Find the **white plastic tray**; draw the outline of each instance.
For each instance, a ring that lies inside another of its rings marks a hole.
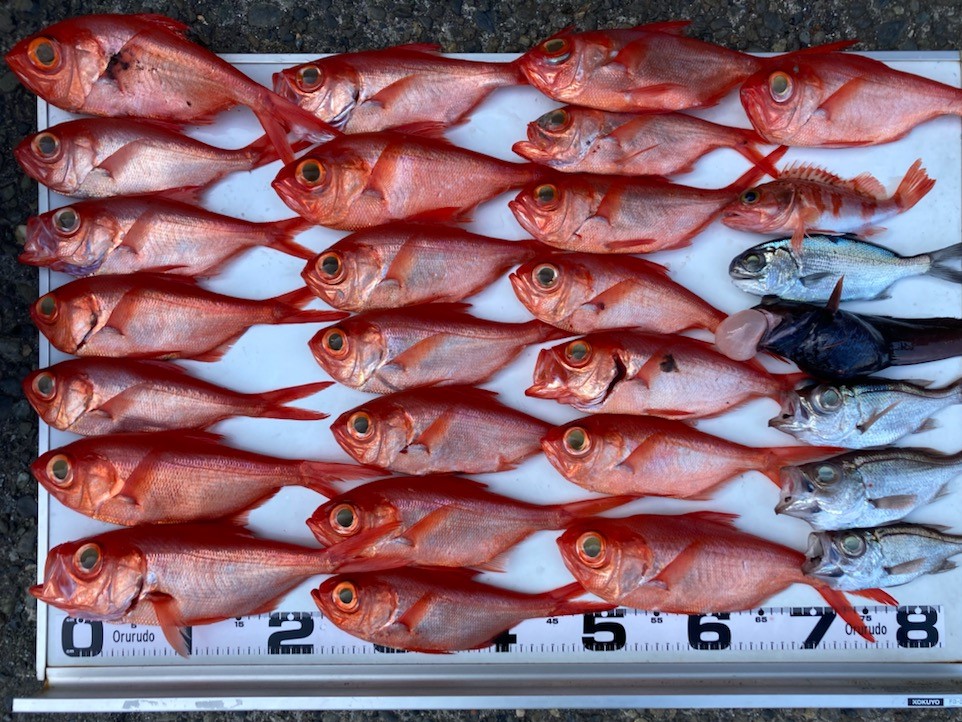
[[[101,645],[97,626],[68,620],[61,611],[38,605],[37,675],[48,684],[39,698],[15,700],[15,711],[459,707],[616,706],[907,705],[914,696],[962,706],[962,612],[952,603],[962,595],[962,570],[922,579],[893,591],[913,623],[935,613],[938,641],[930,646],[899,646],[897,611],[866,607],[885,628],[878,645],[866,645],[837,619],[814,650],[802,648],[818,619],[812,615],[825,604],[809,586],[795,586],[769,600],[763,609],[721,620],[733,637],[726,649],[697,649],[690,644],[691,621],[685,616],[633,614],[615,619],[562,618],[557,625],[534,619],[513,629],[513,645],[445,656],[387,653],[347,636],[321,618],[308,593],[321,579],[306,582],[283,601],[277,614],[195,628],[192,659],[182,660],[168,648],[158,630],[103,624]],[[892,220],[877,241],[905,254],[956,244],[962,235],[962,126],[958,118],[942,118],[919,127],[899,142],[876,148],[840,150],[791,150],[782,163],[800,160],[819,163],[847,178],[870,171],[891,191],[915,159],[920,157],[937,186],[911,212]],[[254,328],[217,364],[183,362],[195,375],[244,391],[260,391],[327,378],[305,345],[320,324]],[[732,481],[710,501],[641,500],[615,513],[681,512],[708,509],[738,513],[740,529],[803,550],[809,529],[803,521],[773,515],[778,489],[754,471]],[[673,278],[729,313],[752,305],[757,300],[736,290],[726,276],[730,258],[760,238],[730,230],[716,222],[684,249],[648,256],[668,266]],[[530,87],[494,92],[467,124],[448,134],[456,144],[515,161],[509,146],[524,137],[526,124],[556,105]],[[278,456],[347,460],[323,422],[233,419],[215,427],[237,446]],[[301,285],[302,261],[260,248],[243,257],[207,286],[237,296],[269,297]],[[292,215],[269,186],[280,165],[276,163],[252,173],[232,176],[211,189],[204,202],[209,209],[253,220],[271,220]],[[555,532],[541,532],[515,550],[507,575],[487,574],[486,581],[529,591],[545,590],[571,581],[554,544]],[[918,317],[962,315],[962,288],[923,277],[898,283],[890,300],[850,305],[851,309]],[[498,492],[541,503],[565,502],[590,496],[562,478],[540,455],[511,472],[477,476]],[[323,499],[308,490],[286,489],[250,517],[253,529],[264,536],[312,544],[304,519]],[[580,415],[565,406],[524,396],[538,348],[530,348],[485,386],[500,392],[504,403],[559,424]],[[762,399],[698,427],[721,436],[751,445],[785,445],[792,440],[766,425],[778,404]],[[38,575],[48,549],[64,541],[100,532],[108,527],[61,507],[40,490]],[[873,54],[900,68],[959,86],[960,64],[956,53]],[[744,157],[726,149],[710,154],[678,182],[705,187],[725,186],[748,168]],[[261,133],[250,111],[238,109],[193,135],[222,146],[241,146]],[[475,314],[501,320],[529,319],[504,277],[473,300]],[[502,238],[525,238],[506,205],[509,193],[479,208],[470,230]],[[962,450],[962,407],[941,414],[941,428],[914,438],[912,443],[950,452]],[[224,56],[259,82],[269,83],[273,71],[316,57],[307,55]],[[336,416],[369,396],[337,385],[303,403]],[[962,377],[962,358],[902,369],[887,375],[931,379],[940,384]],[[954,494],[919,512],[914,519],[952,525],[962,513],[962,495]],[[718,107],[698,114],[729,125],[748,125],[734,94]],[[297,239],[319,251],[345,234],[318,227]],[[75,438],[40,423],[40,453]],[[625,645],[619,650],[593,651],[591,640],[612,641],[611,623],[625,628]],[[70,116],[40,101],[39,128],[57,124]],[[43,270],[40,274],[40,294],[70,278]],[[40,366],[65,358],[41,339]],[[67,201],[40,188],[41,213]],[[506,60],[514,55],[478,56],[468,58]]]

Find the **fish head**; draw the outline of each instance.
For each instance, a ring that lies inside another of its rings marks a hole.
[[[396,587],[386,578],[373,574],[356,573],[336,575],[324,581],[311,595],[318,607],[337,627],[362,638],[368,638],[372,632],[389,626],[400,613],[400,595]]]
[[[329,153],[326,145],[294,161],[281,169],[271,185],[287,205],[301,216],[322,225],[337,227],[366,188],[371,175],[371,169],[363,157],[352,152],[350,148],[341,148]]]
[[[782,468],[780,473],[781,491],[780,499],[775,508],[776,513],[797,517],[814,523],[820,517],[826,520],[851,514],[867,503],[865,489],[857,469],[851,462],[840,459],[826,459],[826,460]]]
[[[100,329],[108,318],[107,310],[102,303],[102,299],[92,293],[71,293],[70,283],[41,296],[30,308],[31,318],[43,335],[49,339],[54,346],[66,353],[76,353],[83,345],[89,336]]]
[[[357,461],[361,463],[386,469],[397,456],[412,442],[415,435],[413,420],[404,410],[390,401],[382,397],[345,412],[331,426],[331,430],[338,444]]]
[[[727,226],[736,230],[762,233],[775,232],[788,226],[795,207],[796,189],[791,183],[783,181],[774,181],[746,189],[734,200],[729,203],[722,211],[722,222]]]
[[[354,316],[336,325],[321,330],[308,342],[315,359],[322,368],[337,381],[353,388],[361,387],[369,381],[371,377],[384,362],[388,349],[387,339],[383,336],[378,326],[361,316]]]
[[[39,600],[65,611],[72,616],[91,621],[118,621],[131,610],[144,588],[146,563],[142,553],[131,545],[120,543],[108,533],[100,536],[61,544],[50,551],[47,556],[43,582],[30,588],[28,592]]]
[[[274,74],[273,79],[274,92],[291,101],[340,130],[348,124],[351,114],[359,99],[361,87],[360,79],[355,69],[348,63],[341,62],[336,55],[288,68]]]
[[[619,524],[614,520],[596,518],[580,520],[567,528],[557,541],[564,563],[575,578],[590,592],[608,601],[615,603],[657,575],[656,562],[654,553],[644,536]]]
[[[740,98],[742,105],[754,128],[770,142],[791,145],[792,141],[812,118],[823,100],[824,86],[817,72],[810,66],[790,54],[779,58],[773,58],[765,68],[747,79],[740,88]]]
[[[123,241],[123,229],[113,216],[95,211],[97,203],[76,203],[30,218],[27,224],[26,242],[19,259],[22,264],[48,266],[54,270],[83,275],[95,272],[103,262],[110,251]]]
[[[362,311],[388,266],[374,248],[359,244],[351,244],[345,240],[336,244],[309,261],[301,274],[307,285],[317,296],[335,308],[352,311]]]
[[[769,421],[769,426],[797,437],[817,438],[826,443],[844,441],[859,424],[859,406],[854,387],[841,384],[810,384],[786,393],[783,398],[781,413]]]
[[[97,163],[96,141],[84,128],[81,120],[62,124],[26,137],[14,148],[14,157],[26,173],[41,184],[54,188],[71,189],[78,188]]]
[[[550,166],[556,163],[563,166],[583,159],[588,150],[599,136],[604,122],[604,114],[600,111],[572,106],[567,106],[549,111],[527,125],[527,141],[519,141],[513,145],[513,151],[526,159]]]
[[[593,42],[583,35],[564,30],[547,39],[524,54],[518,61],[518,66],[530,84],[548,96],[557,99],[573,98],[579,95],[590,81],[596,70],[608,62],[608,49],[601,43]]]
[[[89,516],[96,514],[102,505],[118,494],[123,488],[123,481],[115,465],[108,459],[92,450],[84,449],[82,444],[74,443],[69,448],[50,450],[32,463],[31,471],[36,480],[53,496],[68,507]]]
[[[560,402],[574,405],[578,408],[596,406],[603,403],[616,383],[624,377],[625,368],[615,349],[603,339],[596,337],[578,339],[543,350],[539,354],[533,376],[534,384],[524,392],[531,397],[554,399]]]
[[[33,372],[25,378],[22,385],[26,396],[30,404],[49,425],[62,430],[70,429],[95,403],[97,394],[94,382],[80,369],[71,363],[67,362]]]
[[[521,226],[537,239],[552,245],[564,245],[577,237],[577,232],[591,216],[596,205],[593,190],[587,183],[575,178],[557,178],[548,182],[534,183],[521,190],[514,200],[509,202],[510,209]]]
[[[392,528],[401,522],[401,512],[387,498],[369,488],[359,487],[325,503],[318,508],[306,522],[319,543],[327,547],[331,546],[367,531]]]
[[[799,261],[795,258],[788,244],[776,242],[756,245],[737,255],[730,263],[729,274],[734,284],[741,290],[758,295],[772,293],[801,276]]]
[[[802,569],[804,574],[824,581],[837,588],[848,589],[864,589],[879,585],[881,577],[885,577],[887,564],[881,544],[876,535],[876,530],[870,528],[838,531],[815,532],[809,535],[808,547]]]
[[[546,255],[527,261],[508,276],[517,298],[538,318],[550,324],[562,321],[574,313],[595,295],[593,280],[589,270],[576,262],[575,258],[565,255]]]
[[[561,426],[550,429],[541,442],[542,448],[549,462],[566,478],[570,480],[591,479],[614,468],[626,455],[624,451],[625,443],[615,424],[604,423],[610,418],[606,415],[601,415],[582,418]]]

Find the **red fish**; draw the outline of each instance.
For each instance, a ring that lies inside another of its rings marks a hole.
[[[164,359],[187,358],[203,361],[217,361],[252,325],[324,322],[344,318],[347,314],[336,311],[302,310],[302,306],[314,299],[313,293],[303,287],[284,295],[264,300],[241,299],[206,291],[189,278],[152,273],[128,275],[97,276],[75,280],[41,297],[31,308],[31,317],[44,335],[61,351],[74,355]]]
[[[81,198],[94,198],[151,193],[173,189],[205,187],[233,172],[248,171],[276,160],[278,155],[265,136],[242,148],[234,150],[213,147],[163,126],[149,122],[137,122],[127,119],[87,118],[65,122],[26,138],[13,150],[16,160],[30,177],[60,194]]]
[[[439,56],[437,45],[412,44],[382,49],[333,55],[286,69],[273,75],[274,91],[347,133],[371,132],[430,122],[449,126],[463,122],[493,90],[526,82],[516,63],[479,62]]]
[[[753,168],[726,188],[706,189],[674,184],[660,178],[577,175],[564,175],[543,183],[533,183],[522,190],[509,205],[521,226],[542,243],[567,250],[602,253],[645,253],[690,245],[691,239],[722,214],[723,210],[764,175],[764,171]],[[773,164],[788,149],[780,148],[766,158]]]
[[[542,448],[549,461],[568,480],[589,490],[609,494],[632,494],[690,499],[710,498],[716,487],[735,476],[747,471],[758,470],[780,486],[780,470],[786,466],[828,457],[841,450],[833,447],[792,447],[758,448],[748,447],[697,431],[685,423],[652,417],[611,414],[602,414],[583,418],[553,429],[542,439]]]
[[[58,429],[82,435],[96,435],[181,429],[204,429],[226,418],[242,416],[303,420],[318,420],[328,417],[324,413],[289,407],[285,404],[313,394],[331,386],[333,382],[319,382],[275,391],[249,394],[230,390],[193,377],[177,365],[165,362],[91,358],[68,360],[30,374],[22,383],[27,399],[45,422]]]
[[[350,559],[352,569],[360,569],[362,562],[369,562],[367,569],[385,569],[407,566],[470,567],[503,572],[503,554],[536,531],[563,528],[576,519],[601,513],[631,501],[635,497],[609,497],[565,504],[542,506],[519,501],[489,492],[486,485],[464,478],[449,476],[391,478],[372,482],[335,497],[317,509],[307,522],[318,541],[336,557],[340,543],[364,532],[370,539],[368,546]]]
[[[148,523],[173,523],[210,520],[230,517],[239,518],[269,500],[284,486],[304,486],[330,498],[338,494],[337,481],[378,478],[382,473],[352,464],[275,458],[224,446],[219,435],[196,431],[174,431],[86,438],[47,452],[31,464],[31,471],[39,483],[59,501],[73,510],[104,522],[129,526]]]
[[[454,146],[444,139],[386,131],[343,136],[309,152],[296,163],[289,164],[281,170],[272,185],[287,205],[300,215],[318,224],[338,229],[353,230],[375,226],[398,220],[465,220],[476,206],[510,189],[520,187],[535,180],[542,172],[537,165],[507,162]]]
[[[312,576],[336,571],[325,551],[259,538],[231,523],[144,525],[113,531],[57,546],[48,553],[43,582],[28,589],[33,596],[74,616],[90,621],[160,625],[168,642],[181,656],[189,656],[190,648],[184,633],[186,627],[272,611],[292,589]]]
[[[614,257],[603,255],[572,253],[539,256],[522,265],[509,277],[517,297],[534,316],[547,323],[574,333],[588,333],[599,330],[630,327],[654,333],[674,333],[692,328],[703,328],[713,332],[726,315],[669,278],[663,266],[629,256]]]
[[[746,80],[740,91],[741,102],[755,129],[770,142],[795,146],[849,147],[884,143],[899,139],[920,123],[942,115],[962,115],[962,90],[916,75],[895,70],[874,59],[846,53],[810,53],[800,57],[769,59],[764,69]]]
[[[339,445],[357,462],[406,474],[421,475],[436,473],[484,473],[511,469],[540,451],[540,440],[550,427],[547,423],[498,403],[495,392],[475,388],[453,387],[415,389],[376,398],[339,416],[330,428]]]
[[[612,113],[573,105],[547,112],[527,127],[528,140],[515,143],[512,148],[519,156],[563,172],[576,172],[612,175],[653,175],[666,176],[690,172],[700,157],[719,148],[732,148],[774,178],[779,173],[755,146],[767,142],[753,130],[723,126],[682,113],[644,114]]]
[[[628,331],[600,332],[541,351],[534,372],[534,384],[524,393],[540,398],[551,398],[585,412],[648,415],[674,419],[691,419],[716,415],[754,398],[767,397],[780,401],[800,379],[798,374],[774,376],[755,361],[739,362],[727,358],[705,342],[681,336],[664,336]]]
[[[725,208],[722,215],[722,222],[733,229],[763,233],[792,233],[792,244],[799,252],[806,230],[826,229],[836,232],[869,232],[879,229],[877,223],[912,208],[931,190],[935,183],[921,166],[921,160],[917,160],[909,169],[894,194],[887,196],[886,190],[876,178],[867,173],[845,180],[819,167],[808,165],[791,166],[782,171],[777,180],[746,190]]]
[[[80,16],[50,26],[16,44],[5,57],[9,66],[30,90],[56,106],[72,112],[97,116],[146,118],[177,123],[210,123],[219,112],[236,105],[246,105],[253,111],[271,139],[278,155],[288,162],[294,157],[284,129],[320,143],[338,134],[332,127],[250,79],[235,67],[185,37],[188,26],[176,20],[155,14],[105,14]]]
[[[351,234],[316,256],[305,268],[301,276],[316,295],[335,308],[355,312],[402,307],[432,302],[456,302],[481,291],[511,267],[532,258],[542,246],[533,241],[504,241],[474,234],[459,228],[433,224],[396,223]]]
[[[339,628],[363,640],[398,649],[430,653],[443,653],[489,646],[502,633],[526,619],[598,612],[612,609],[610,604],[573,600],[585,592],[576,582],[552,591],[536,594],[526,594],[473,581],[476,573],[468,570],[411,568],[380,572],[356,573],[331,577],[310,594],[327,619]]]
[[[360,314],[318,332],[309,343],[313,355],[322,368],[337,381],[352,388],[375,393],[390,393],[415,387],[481,384],[512,361],[527,346],[569,335],[538,320],[512,324],[477,318],[466,313],[467,304],[429,304],[405,309],[374,311]]]
[[[264,223],[256,223],[220,215],[178,200],[156,196],[133,196],[78,202],[29,219],[27,226],[27,240],[19,259],[21,263],[47,267],[76,276],[130,273],[140,271],[158,271],[195,277],[214,276],[228,261],[250,248],[266,246],[304,259],[314,257],[312,251],[294,242],[292,237],[313,225],[300,218]]]
[[[761,59],[716,45],[681,36],[690,21],[671,21],[641,25],[633,28],[576,33],[566,29],[544,41],[521,57],[520,67],[532,85],[555,100],[614,112],[667,111],[706,107],[717,104],[730,90],[764,65]]]
[[[737,530],[732,525],[735,516],[710,512],[696,512],[677,516],[640,515],[619,519],[597,519],[577,521],[559,538],[558,544],[567,567],[588,591],[614,604],[653,611],[694,615],[747,610],[760,606],[770,597],[794,584],[805,584],[813,587],[853,629],[870,642],[875,640],[844,594],[801,572],[805,556],[799,552]],[[856,593],[880,603],[894,605],[898,602],[880,589],[867,589]]]

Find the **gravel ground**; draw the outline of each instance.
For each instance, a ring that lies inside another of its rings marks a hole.
[[[3,0],[0,4],[0,29],[4,52],[20,38],[68,16],[89,12],[160,12],[190,23],[194,39],[219,52],[341,52],[408,42],[438,42],[449,52],[517,52],[568,24],[590,29],[685,17],[692,18],[692,36],[748,51],[787,51],[803,45],[857,37],[863,50],[957,50],[962,24],[962,8],[956,0],[894,2],[887,0],[848,2],[761,0],[736,7],[706,0],[690,2],[594,0],[507,3],[494,0],[361,0],[349,3],[324,0],[309,2],[156,0],[146,4],[115,1],[48,3],[37,0]],[[34,678],[35,602],[24,591],[36,576],[36,485],[26,471],[36,450],[36,420],[20,389],[19,380],[37,365],[37,332],[30,323],[26,306],[36,298],[36,271],[18,265],[14,229],[36,210],[36,185],[19,171],[10,154],[15,143],[35,127],[35,101],[4,67],[0,72],[0,150],[7,160],[0,165],[0,234],[9,240],[0,247],[0,365],[0,442],[8,450],[0,472],[5,492],[0,498],[0,535],[6,539],[7,552],[0,554],[0,631],[3,659],[0,680],[4,702],[3,719],[10,719],[10,697],[29,694],[40,688]],[[596,712],[511,710],[496,712],[431,714],[434,719],[534,720],[709,719],[901,720],[908,714],[902,711],[691,712],[687,711]],[[287,719],[356,720],[409,720],[419,718],[417,712],[295,714]],[[915,712],[912,718],[949,719],[949,712]],[[156,720],[179,720],[187,715],[147,715]],[[245,717],[252,721],[272,718],[268,714],[252,713]]]

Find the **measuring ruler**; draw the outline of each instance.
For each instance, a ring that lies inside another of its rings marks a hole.
[[[602,655],[635,656],[649,660],[661,653],[689,653],[694,657],[709,651],[756,651],[889,649],[922,650],[942,647],[945,633],[941,606],[913,605],[896,607],[880,606],[858,607],[867,628],[877,638],[874,644],[865,640],[830,607],[762,607],[751,611],[708,615],[678,615],[619,608],[609,612],[528,620],[500,635],[489,648],[456,654],[535,659],[546,654],[589,657]],[[276,659],[283,655],[312,659],[396,655],[404,652],[361,641],[338,629],[318,611],[306,612],[280,612],[244,617],[192,628],[188,637],[192,658],[233,657]],[[149,657],[178,659],[158,627],[83,621],[61,614],[51,627],[61,633],[50,640],[52,657],[66,664],[103,664],[107,660],[121,661]]]

